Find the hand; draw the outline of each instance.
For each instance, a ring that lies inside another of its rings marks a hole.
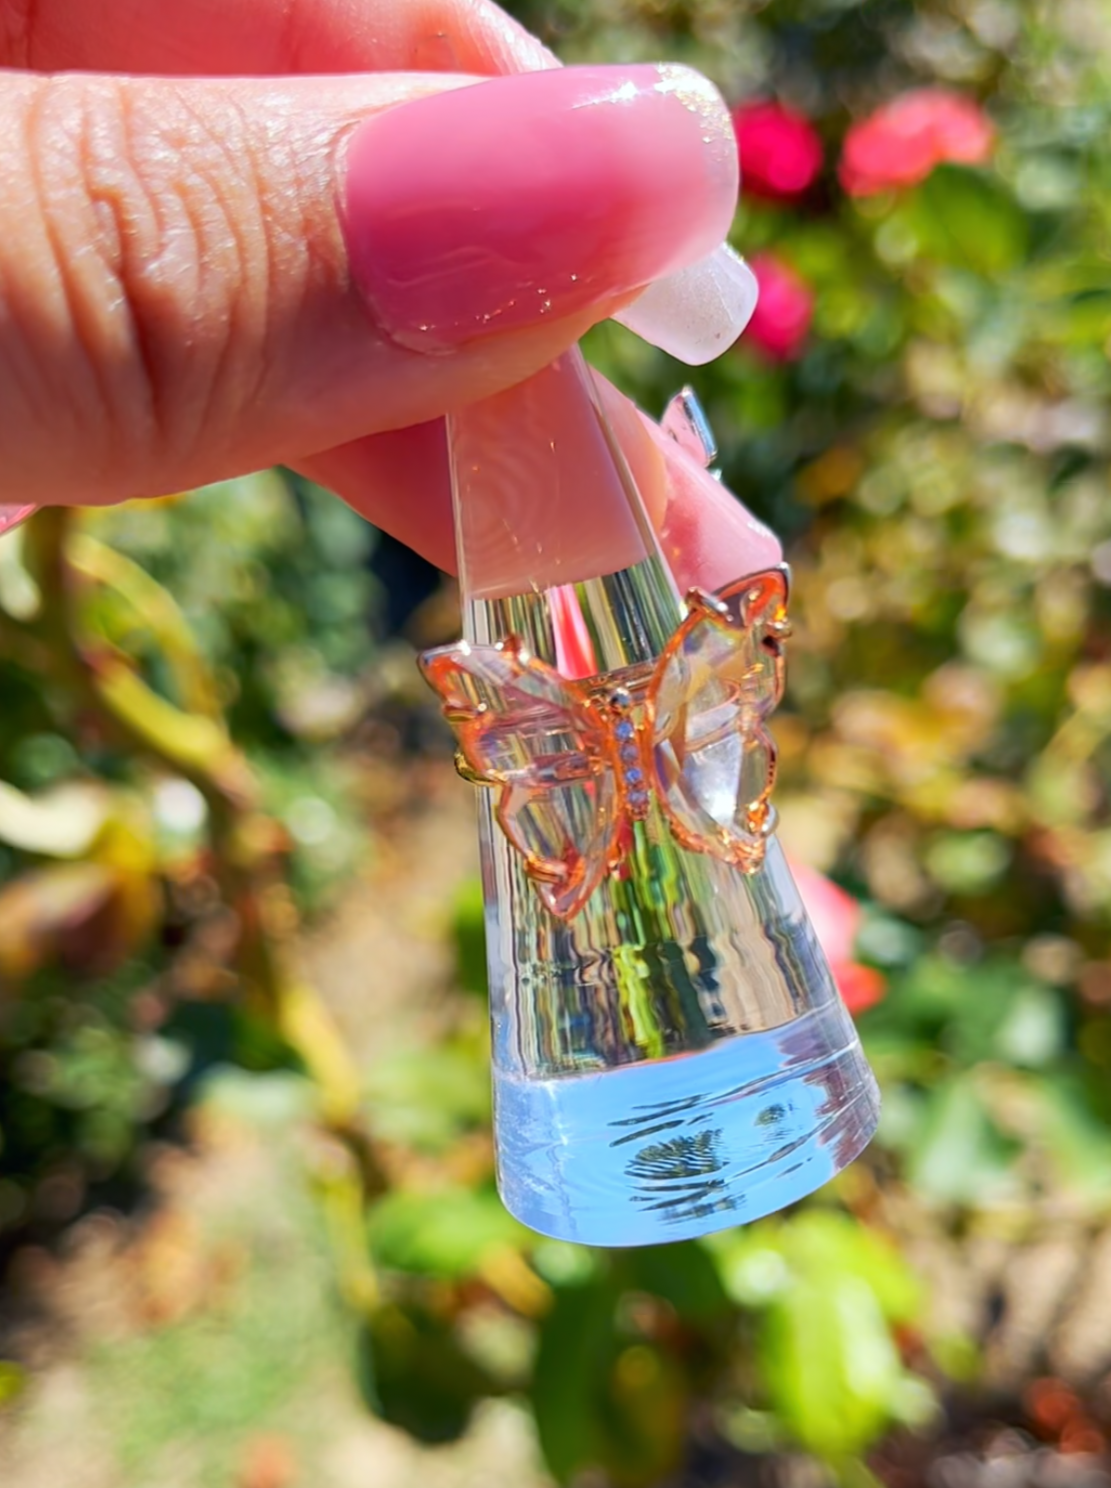
[[[527,378],[658,276],[702,258],[725,236],[736,198],[736,163],[724,105],[698,75],[643,67],[554,71],[551,55],[492,5],[464,0],[197,0],[0,0],[0,114],[10,146],[0,165],[0,502],[101,503],[183,489],[277,462],[299,466],[440,563],[451,565],[441,418],[447,410]],[[672,475],[673,454],[611,393],[629,457],[655,485],[657,510],[703,476]],[[527,70],[540,75],[480,83],[492,74]]]

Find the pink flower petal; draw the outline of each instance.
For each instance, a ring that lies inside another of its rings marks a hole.
[[[810,287],[794,269],[773,254],[767,253],[754,256],[750,263],[759,285],[759,299],[743,338],[758,346],[771,360],[790,361],[800,354],[808,336],[813,315],[814,295]]]
[[[851,127],[844,140],[838,177],[849,195],[862,196],[910,186],[925,178],[938,164],[948,161],[967,164],[983,163],[990,155],[994,139],[993,128],[977,101],[947,89],[928,88],[911,91],[894,99]]]
[[[741,105],[734,111],[733,118],[741,161],[742,191],[753,196],[774,199],[790,199],[804,193],[813,183],[821,169],[823,158],[822,142],[812,124],[803,116],[775,102],[765,101]]]

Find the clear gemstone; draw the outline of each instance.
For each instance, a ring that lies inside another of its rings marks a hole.
[[[710,616],[693,625],[663,668],[651,710],[651,743],[662,802],[674,822],[707,852],[723,841],[740,850],[754,846],[754,822],[775,772],[775,750],[764,723],[778,700],[781,675],[774,653],[763,644],[768,622],[776,620],[782,605],[782,587],[770,582],[767,587],[741,591],[739,602],[744,614],[735,611],[732,623],[724,624]]]

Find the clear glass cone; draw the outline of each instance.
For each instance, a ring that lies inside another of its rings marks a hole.
[[[656,801],[644,820],[629,824],[625,866],[602,880],[581,911],[564,920],[549,912],[495,816],[497,788],[480,787],[479,825],[487,922],[498,1182],[505,1204],[524,1224],[561,1239],[611,1247],[675,1241],[760,1217],[817,1189],[859,1154],[873,1133],[878,1114],[877,1088],[774,836],[763,867],[752,874],[677,844]],[[449,424],[467,640],[484,645],[518,634],[535,654],[571,677],[616,673],[615,683],[648,673],[684,611],[626,468],[595,401],[587,368],[576,351],[524,385],[454,417]],[[624,567],[595,573],[599,553],[624,555]],[[539,528],[541,540],[523,551],[518,534]]]

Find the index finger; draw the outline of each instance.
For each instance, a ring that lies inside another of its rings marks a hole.
[[[448,71],[487,75],[542,69],[557,65],[554,55],[490,0],[268,0],[189,0],[169,6],[165,0],[0,0],[0,66],[46,71],[83,70],[169,75],[266,75],[292,73],[324,74],[357,71]]]

